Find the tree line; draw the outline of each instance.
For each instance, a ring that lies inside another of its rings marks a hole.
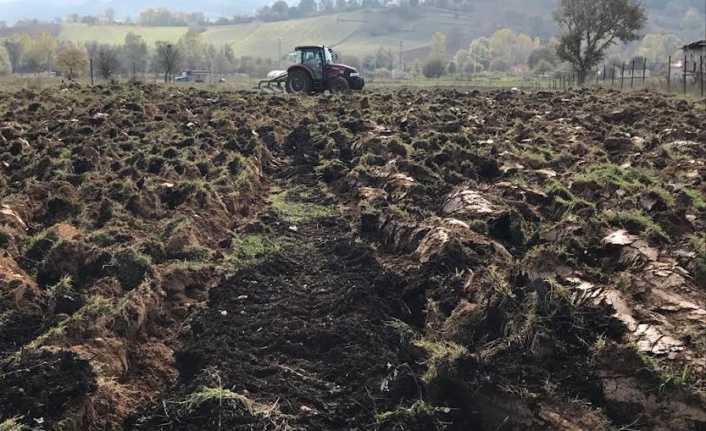
[[[272,59],[247,56],[237,56],[230,45],[217,46],[205,42],[198,31],[189,30],[177,42],[159,41],[150,46],[140,35],[128,32],[122,44],[110,44],[94,42],[79,44],[68,41],[61,41],[45,32],[32,36],[25,34],[12,34],[0,44],[0,73],[38,73],[55,71],[66,76],[75,77],[85,76],[89,71],[90,62],[93,61],[93,70],[100,78],[109,79],[119,76],[131,76],[149,74],[163,74],[165,81],[171,81],[178,72],[192,70],[212,70],[216,74],[242,73],[262,77],[276,65]]]

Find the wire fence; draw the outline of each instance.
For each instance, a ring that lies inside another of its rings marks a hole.
[[[706,77],[704,73],[706,67],[704,55],[700,55],[698,58],[691,59],[686,56],[679,63],[674,64],[670,55],[668,62],[664,64],[653,63],[649,65],[645,59],[640,64],[634,60],[630,62],[624,62],[620,65],[616,64],[604,64],[602,70],[587,79],[585,85],[594,85],[609,88],[623,90],[646,88],[658,89],[669,92],[693,93],[702,97],[706,96]],[[567,73],[555,77],[546,84],[551,88],[558,89],[568,89],[578,85],[578,75],[574,73]]]

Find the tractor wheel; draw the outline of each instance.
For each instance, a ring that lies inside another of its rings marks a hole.
[[[331,93],[336,94],[346,92],[350,89],[348,81],[344,78],[340,76],[337,76],[331,79],[330,86],[329,86]]]
[[[307,72],[303,70],[299,69],[289,73],[286,82],[286,89],[288,93],[301,93],[308,94],[312,91],[313,83],[311,78]]]

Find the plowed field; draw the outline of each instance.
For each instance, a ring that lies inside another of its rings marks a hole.
[[[133,84],[3,93],[0,111],[0,430],[536,430],[706,430],[706,116],[704,105],[654,93],[594,91],[555,92],[406,90],[331,96],[300,97]]]

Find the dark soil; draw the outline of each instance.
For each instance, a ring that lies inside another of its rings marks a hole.
[[[655,93],[579,89],[567,92],[400,90],[336,96],[297,97],[137,84],[9,93],[0,101],[0,193],[0,424],[16,416],[25,425],[87,430],[152,429],[273,430],[611,430],[620,428],[700,430],[706,426],[706,297],[703,290],[706,271],[706,150],[706,119],[697,104]]]
[[[70,411],[80,401],[85,399],[97,389],[96,378],[87,360],[67,351],[61,351],[54,353],[45,351],[38,353],[24,353],[19,360],[0,365],[0,418],[29,417],[34,419],[34,426],[39,426],[39,429],[50,429]]]

